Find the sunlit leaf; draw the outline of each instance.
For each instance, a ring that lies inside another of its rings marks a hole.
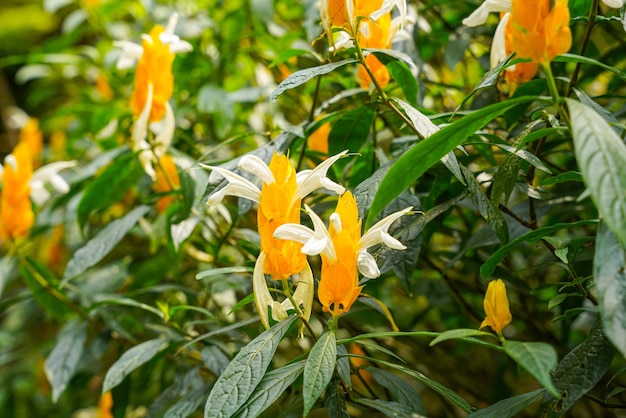
[[[620,352],[626,358],[626,302],[626,257],[626,253],[614,234],[602,222],[598,230],[593,266],[597,292],[597,297],[604,329],[607,337]]]
[[[102,393],[106,393],[118,385],[132,372],[155,357],[160,352],[167,347],[168,343],[166,339],[162,338],[156,338],[139,344],[131,348],[127,351],[110,367],[105,376],[102,388]]]
[[[82,355],[87,335],[87,326],[86,322],[82,322],[75,319],[66,323],[59,333],[54,347],[46,359],[44,366],[45,373],[52,388],[52,399],[55,403],[65,390],[76,370]]]
[[[571,116],[572,132],[575,154],[586,184],[601,215],[611,230],[615,233],[622,245],[626,247],[626,193],[626,145],[605,120],[591,108],[573,100],[567,100]]]
[[[550,345],[545,343],[531,342],[522,342],[510,340],[506,340],[503,345],[505,352],[518,364],[532,375],[555,397],[559,397],[559,392],[554,385],[550,373],[557,365],[558,358],[555,349]]]
[[[234,358],[215,383],[206,401],[204,413],[205,418],[214,418],[231,417],[241,408],[250,397],[263,378],[281,339],[287,332],[294,321],[299,317],[293,315],[278,323],[258,336],[243,348]]]
[[[334,371],[337,359],[336,358],[336,339],[334,331],[328,331],[322,335],[311,349],[307,358],[304,370],[303,392],[304,402],[304,409],[303,416],[306,417],[330,381]]]

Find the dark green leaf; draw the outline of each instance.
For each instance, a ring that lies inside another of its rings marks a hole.
[[[509,240],[509,236],[508,227],[504,216],[497,206],[493,205],[484,193],[475,177],[469,170],[462,166],[462,170],[466,180],[471,196],[473,202],[483,218],[487,220],[488,224],[495,233],[501,243],[506,244]]]
[[[164,418],[185,418],[198,410],[202,404],[206,393],[208,392],[212,385],[205,385],[195,389],[186,394],[169,408],[164,415]]]
[[[401,418],[425,418],[425,415],[417,414],[409,407],[397,402],[387,401],[378,399],[358,398],[356,402],[383,413],[386,417]]]
[[[546,391],[543,389],[538,389],[538,390],[502,400],[486,408],[482,409],[470,414],[468,418],[511,418],[515,416],[526,407],[538,401]]]
[[[219,347],[215,345],[211,345],[203,348],[201,354],[203,361],[207,368],[217,376],[221,375],[229,364],[230,360]]]
[[[348,356],[348,351],[344,345],[339,345],[341,346],[337,346],[337,369],[339,376],[347,387],[352,390],[351,379],[350,362]]]
[[[388,390],[395,401],[407,407],[415,413],[422,415],[426,415],[427,413],[418,391],[405,380],[383,369],[372,367],[366,367],[366,369],[380,385]]]
[[[405,63],[401,61],[394,60],[386,64],[387,69],[393,78],[403,91],[407,101],[413,106],[417,106],[418,90],[418,83],[416,78]]]
[[[342,390],[338,380],[333,379],[328,386],[326,392],[324,399],[324,403],[325,409],[330,418],[350,418],[346,403],[345,395]]]
[[[608,340],[599,322],[594,327],[588,338],[582,343],[577,346],[564,357],[553,374],[554,384],[561,393],[560,398],[554,398],[548,394],[544,395],[541,405],[542,417],[555,418],[563,416],[574,404],[577,400],[594,387],[606,372],[615,354],[615,348]]]
[[[77,217],[79,225],[83,226],[91,213],[95,211],[109,208],[112,204],[120,200],[129,188],[133,186],[143,174],[143,170],[138,160],[134,154],[128,153],[117,158],[98,175],[86,188],[77,208]]]
[[[340,116],[332,125],[328,140],[330,155],[335,155],[347,149],[351,152],[358,152],[368,138],[372,125],[375,114],[374,109],[368,106],[363,106],[347,112]]]
[[[56,402],[64,391],[69,383],[75,372],[83,352],[84,346],[87,336],[87,324],[75,319],[66,323],[59,333],[56,343],[46,360],[44,366],[45,373],[52,388],[52,401]]]
[[[604,329],[607,337],[625,358],[626,355],[626,253],[615,236],[602,222],[598,230],[593,266],[597,292],[597,297]]]
[[[513,99],[491,105],[467,115],[445,127],[424,140],[414,145],[394,162],[383,179],[371,205],[366,224],[367,228],[372,225],[376,217],[385,207],[389,203],[438,161],[494,118],[515,106],[537,100],[537,97],[522,97],[517,99]]]
[[[625,73],[614,67],[603,63],[599,61],[589,57],[574,54],[566,53],[557,56],[552,60],[555,62],[573,62],[598,66],[615,74],[621,78],[621,79],[626,80],[626,73]],[[571,120],[574,121],[574,119]]]
[[[591,194],[600,214],[611,230],[615,233],[622,245],[626,247],[626,193],[626,146],[623,141],[600,115],[591,108],[573,100],[567,100],[568,106],[570,111],[575,154],[586,184]]]
[[[511,194],[515,187],[519,174],[521,163],[519,157],[513,154],[509,154],[506,158],[504,162],[499,166],[493,179],[493,183],[491,193],[490,200],[493,206],[498,206],[500,203],[507,204]]]
[[[97,235],[76,251],[68,263],[63,276],[63,283],[82,273],[102,260],[134,226],[140,218],[150,211],[150,206],[140,206],[135,208],[123,217],[110,223],[100,231]]]
[[[531,342],[523,342],[507,340],[503,343],[504,351],[517,363],[537,379],[554,397],[558,397],[559,393],[552,381],[550,373],[557,365],[558,358],[555,349],[550,345],[545,343]]]
[[[493,272],[498,264],[512,248],[524,242],[532,243],[546,236],[552,235],[558,230],[594,224],[598,222],[597,220],[583,220],[571,223],[558,223],[531,231],[509,242],[501,247],[487,259],[481,267],[480,271],[483,278],[488,278]]]
[[[146,341],[131,348],[122,355],[111,367],[107,372],[105,376],[102,388],[102,393],[106,393],[121,383],[128,374],[149,361],[161,351],[167,347],[167,341],[163,338],[158,338]]]
[[[495,335],[487,332],[474,329],[454,329],[443,332],[430,342],[430,347],[444,341],[452,339],[463,339],[468,337],[479,336],[488,336],[492,337]]]
[[[275,102],[278,96],[279,96],[285,91],[299,86],[317,76],[327,74],[335,70],[336,69],[349,64],[353,64],[358,62],[358,60],[353,59],[351,60],[345,60],[323,65],[305,69],[296,72],[292,74],[279,84],[270,96],[270,101]]]
[[[298,316],[292,315],[261,334],[244,347],[234,358],[215,383],[206,401],[204,413],[205,418],[224,418],[233,416],[237,410],[242,407],[252,394],[263,378],[281,339],[287,332]]]
[[[28,258],[18,265],[18,270],[26,283],[35,301],[51,316],[61,319],[66,315],[71,312],[70,308],[60,300],[58,296],[64,297],[64,295],[58,286],[58,280],[46,266],[32,259]]]
[[[337,360],[336,354],[337,352],[336,339],[334,331],[328,331],[322,335],[311,349],[307,358],[304,370],[303,392],[304,402],[304,409],[303,416],[306,417],[330,381],[334,372]]]

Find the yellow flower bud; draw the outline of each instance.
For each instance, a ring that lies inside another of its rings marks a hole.
[[[489,283],[484,300],[484,309],[486,314],[486,318],[481,324],[480,329],[486,326],[490,326],[496,333],[500,334],[505,327],[511,322],[512,318],[509,308],[509,304],[506,293],[506,288],[504,283],[500,278]]]

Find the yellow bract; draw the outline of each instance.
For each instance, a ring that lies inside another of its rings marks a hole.
[[[383,4],[383,0],[328,0],[328,16],[329,22],[324,22],[330,27],[342,27],[349,32],[356,31],[357,29],[357,24],[356,19],[359,17],[368,17],[374,12],[380,9]],[[349,16],[348,6],[347,2],[351,2],[353,10],[353,16]],[[329,35],[332,40],[332,36],[330,33]]]
[[[336,255],[336,260],[331,260],[322,253],[322,261],[321,278],[318,291],[318,297],[323,306],[323,310],[336,316],[349,311],[352,305],[359,295],[362,287],[359,286],[357,262],[360,248],[359,241],[361,237],[361,222],[358,218],[358,210],[355,198],[350,192],[346,192],[339,199],[335,213],[339,216],[339,222],[332,222],[328,232],[332,240]]]
[[[12,153],[15,165],[8,163],[4,163],[4,170],[2,176],[2,190],[0,198],[0,239],[14,239],[27,236],[28,232],[34,223],[35,218],[30,197],[31,188],[30,190],[29,182],[33,174],[33,158],[32,153],[27,142],[20,142],[15,148]]]
[[[517,86],[532,79],[536,74],[538,70],[538,64],[535,62],[527,62],[523,63],[520,63],[506,69],[504,73],[506,81],[511,87],[511,93],[515,90]],[[515,51],[513,44],[513,32],[510,19],[505,29],[505,49],[507,57]]]
[[[260,196],[258,214],[258,228],[261,239],[261,250],[267,254],[263,273],[271,275],[272,279],[277,280],[285,279],[304,270],[306,262],[306,256],[301,252],[302,244],[278,239],[273,237],[275,230],[281,225],[288,223],[300,223],[300,211],[301,199],[295,199],[297,189],[296,172],[288,157],[284,155],[274,154],[268,166],[273,175],[275,181],[269,184],[263,183]]]
[[[362,48],[391,49],[390,25],[391,27],[391,13],[387,13],[375,21],[368,20],[367,22],[363,22],[358,35],[359,44]],[[382,64],[374,54],[369,54],[366,58],[366,63],[374,75],[380,87],[386,87],[390,80],[390,75],[386,66]],[[372,81],[370,76],[361,64],[358,71],[358,80],[361,87],[365,89],[369,88]]]
[[[496,333],[500,334],[505,327],[511,322],[512,318],[509,308],[509,304],[506,292],[506,287],[504,283],[500,278],[489,283],[484,300],[484,309],[486,314],[486,318],[481,324],[480,328],[487,326],[491,327]]]
[[[534,62],[541,64],[549,63],[555,56],[566,52],[571,48],[572,37],[569,25],[570,17],[567,0],[512,0],[512,9],[510,23],[512,39],[512,47],[519,57],[530,59]]]
[[[43,149],[43,135],[39,128],[39,121],[35,118],[29,118],[23,127],[21,128],[18,141],[20,143],[25,143],[30,151],[33,162],[37,167],[41,162],[41,156]]]
[[[170,46],[161,41],[160,36],[164,31],[163,27],[158,25],[153,28],[148,36],[144,38],[142,44],[143,52],[137,66],[135,77],[135,89],[131,98],[131,106],[136,117],[140,115],[145,106],[148,99],[150,86],[152,86],[152,103],[149,120],[153,122],[162,120],[165,113],[165,106],[172,94],[173,90],[173,77],[171,69],[175,54],[170,51]]]
[[[166,154],[159,159],[160,163],[159,168],[156,172],[156,180],[153,186],[154,190],[158,193],[163,193],[172,191],[172,186],[176,188],[180,188],[180,181],[177,168],[171,155],[170,154]],[[163,213],[174,200],[175,196],[171,194],[159,198],[155,205],[155,208],[158,213]]]

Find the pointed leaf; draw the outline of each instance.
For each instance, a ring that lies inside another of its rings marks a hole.
[[[483,191],[472,173],[463,166],[462,170],[467,182],[468,187],[470,191],[472,200],[483,218],[487,220],[488,224],[495,233],[501,243],[506,244],[509,240],[509,236],[508,227],[504,216],[497,206],[492,204]]]
[[[156,338],[139,344],[131,348],[122,355],[111,367],[106,373],[102,388],[102,393],[106,393],[121,383],[128,374],[149,361],[161,351],[166,348],[168,344],[166,339],[162,338]]]
[[[87,336],[87,323],[79,321],[75,319],[66,323],[59,333],[56,343],[50,354],[46,359],[44,366],[45,373],[52,388],[52,401],[55,403],[66,388],[74,374],[81,358]]]
[[[567,100],[571,116],[572,132],[575,154],[585,182],[600,213],[611,230],[615,233],[622,245],[626,246],[626,183],[626,145],[605,120],[595,111],[589,107],[573,100]]]
[[[558,358],[556,352],[552,346],[546,343],[528,342],[522,342],[506,340],[503,345],[505,352],[517,363],[532,375],[555,397],[559,397],[559,392],[554,386],[550,373],[557,365]]]
[[[138,220],[150,210],[150,206],[140,206],[135,208],[123,217],[110,223],[105,227],[82,247],[78,249],[68,263],[63,278],[64,282],[82,273],[102,260],[136,224]]]
[[[548,394],[544,395],[541,406],[542,416],[548,418],[562,417],[574,404],[579,399],[595,386],[608,369],[615,354],[615,349],[608,340],[601,326],[598,321],[592,330],[588,338],[576,347],[562,359],[553,374],[554,384],[563,394],[557,399]]]
[[[281,339],[287,332],[294,321],[299,317],[292,315],[261,334],[244,347],[234,358],[215,383],[206,402],[204,414],[205,418],[224,418],[233,416],[238,409],[247,401],[263,378]]]
[[[395,161],[383,179],[372,203],[365,227],[371,227],[376,217],[384,208],[389,203],[438,161],[489,122],[506,111],[518,105],[527,103],[537,99],[537,97],[520,97],[491,105],[474,112],[454,122],[413,146]]]
[[[211,385],[205,385],[195,389],[186,394],[169,408],[164,415],[163,418],[186,418],[198,410],[202,404],[206,392],[210,389]]]
[[[352,152],[358,152],[366,141],[369,135],[375,115],[374,109],[369,106],[361,106],[361,107],[351,110],[343,114],[333,122],[331,130],[328,137],[329,151],[329,155],[334,155],[339,153],[346,149]]]
[[[263,378],[243,407],[234,415],[238,418],[253,418],[258,416],[276,401],[286,390],[303,372],[305,365],[305,361],[300,361],[295,363],[289,364],[278,369],[268,372]]]
[[[350,418],[349,412],[347,408],[346,401],[344,393],[340,389],[339,381],[334,380],[328,385],[324,400],[325,409],[330,418]]]
[[[334,331],[328,331],[322,335],[312,348],[306,361],[304,372],[303,392],[304,400],[304,409],[303,416],[306,417],[315,403],[331,380],[337,360],[336,355],[337,352],[336,339]]]
[[[597,292],[597,297],[604,329],[607,337],[626,359],[626,305],[623,301],[626,301],[626,253],[614,234],[605,224],[601,223],[598,231],[593,266]]]
[[[323,65],[305,69],[296,72],[287,77],[284,81],[282,81],[270,95],[270,101],[275,102],[278,96],[279,96],[285,91],[299,86],[319,75],[328,74],[336,69],[349,64],[357,63],[358,60],[353,59],[351,60],[345,60]]]
[[[447,340],[454,339],[464,339],[468,337],[479,336],[487,336],[494,337],[494,334],[474,329],[453,329],[441,333],[441,334],[431,341],[430,346],[434,346],[434,345]]]
[[[423,415],[427,414],[426,410],[419,393],[413,386],[403,379],[383,369],[372,367],[366,367],[366,369],[380,385],[388,390],[394,400],[403,405],[409,407],[412,412]]]
[[[412,409],[407,406],[397,402],[381,400],[382,399],[375,399],[361,398],[356,400],[356,402],[383,413],[386,417],[403,418],[425,418],[424,415],[415,413]]]
[[[494,417],[501,418],[511,418],[515,416],[526,407],[536,402],[541,398],[545,391],[544,389],[538,389],[538,390],[502,400],[486,408],[482,409],[470,414],[468,418],[490,418]]]

